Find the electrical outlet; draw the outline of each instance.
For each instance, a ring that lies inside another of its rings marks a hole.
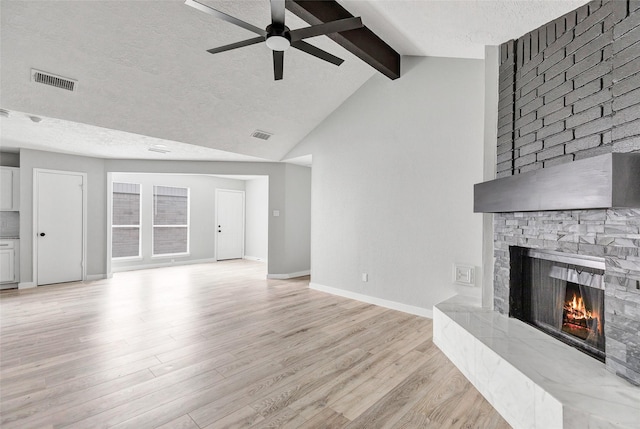
[[[454,264],[454,282],[458,284],[469,285],[475,285],[475,267],[471,266],[462,265]]]

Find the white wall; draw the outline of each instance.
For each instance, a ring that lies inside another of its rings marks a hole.
[[[269,194],[269,181],[267,176],[249,180],[245,182],[246,229],[245,234],[245,255],[248,259],[267,260],[268,250],[268,234],[269,212],[268,196]],[[310,195],[310,187],[306,193]]]
[[[103,276],[106,272],[106,175],[104,167],[104,161],[100,159],[24,149],[20,152],[20,275],[21,283],[29,283],[33,281],[33,238],[35,233],[33,229],[33,170],[36,168],[87,173],[87,196],[88,200],[87,227],[87,264],[86,273],[89,278],[93,276]]]
[[[180,174],[251,175],[263,175],[269,177],[269,208],[270,212],[268,234],[268,274],[285,277],[289,274],[305,270],[309,271],[310,262],[308,258],[302,262],[297,258],[293,258],[287,250],[291,248],[309,247],[310,231],[297,235],[287,234],[288,228],[286,213],[287,208],[294,209],[298,205],[306,202],[295,200],[296,194],[285,192],[289,188],[288,181],[299,180],[302,175],[310,176],[310,169],[306,167],[300,167],[299,174],[289,174],[286,163],[233,162],[171,161],[119,160],[107,160],[106,165],[106,170],[116,172],[156,172]],[[275,217],[271,214],[275,210],[280,210],[281,216]],[[305,269],[300,269],[300,265],[304,265]],[[310,193],[310,187],[305,192]]]
[[[153,266],[184,263],[198,261],[215,261],[215,242],[216,238],[215,217],[215,190],[220,189],[245,190],[245,182],[241,180],[227,179],[203,175],[154,174],[112,173],[113,182],[137,183],[141,185],[142,205],[142,259],[112,259],[112,271],[135,268],[144,268]],[[160,256],[152,257],[151,237],[152,233],[152,221],[151,217],[153,201],[153,185],[189,188],[190,209],[189,254],[185,255]]]
[[[92,278],[104,276],[108,274],[107,255],[107,172],[131,173],[208,174],[219,175],[261,175],[269,177],[269,210],[282,210],[294,203],[288,203],[286,192],[287,180],[296,180],[295,176],[287,176],[285,163],[239,162],[108,160],[42,151],[23,149],[20,152],[20,195],[21,205],[20,228],[21,243],[20,260],[21,282],[27,284],[32,282],[33,260],[32,256],[33,186],[33,169],[38,168],[85,172],[88,176],[88,200],[87,274]],[[269,250],[268,274],[286,274],[300,271],[300,262],[297,258],[289,262],[287,248],[298,246],[309,246],[308,232],[297,237],[287,236],[287,224],[284,217],[270,217],[268,223]],[[309,270],[310,262],[307,258],[305,270]]]
[[[301,142],[300,149],[291,151],[290,155],[313,154],[312,223],[312,285],[322,288],[335,288],[346,294],[357,294],[425,310],[422,314],[428,314],[433,305],[459,292],[480,297],[481,287],[455,286],[452,280],[453,262],[475,265],[477,282],[481,283],[482,247],[482,215],[473,213],[473,184],[483,181],[484,62],[479,60],[403,57],[403,76],[394,82],[379,74],[371,79]],[[361,273],[369,273],[369,282],[361,282]]]
[[[499,46],[485,46],[485,105],[484,110],[485,114],[484,127],[484,152],[483,181],[494,180],[496,175],[498,107],[499,51]],[[482,306],[493,309],[493,289],[494,259],[493,214],[487,212],[483,215],[483,283]]]
[[[286,234],[288,246],[287,249],[287,258],[296,273],[304,273],[308,274],[309,266],[306,262],[310,260],[311,218],[311,194],[310,190],[312,189],[311,178],[312,173],[310,168],[291,164],[287,164],[286,169],[286,188],[287,201],[285,213],[287,227]]]

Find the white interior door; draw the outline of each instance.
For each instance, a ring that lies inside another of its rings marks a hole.
[[[245,223],[244,214],[245,198],[244,191],[224,190],[217,190],[216,201],[216,234],[217,260],[236,259],[244,257],[244,231]]]
[[[36,171],[36,194],[34,212],[36,216],[36,226],[35,230],[36,238],[37,256],[36,260],[37,280],[37,285],[83,280],[84,240],[83,212],[84,208],[84,175],[80,173]]]

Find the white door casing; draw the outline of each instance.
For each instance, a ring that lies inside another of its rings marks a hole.
[[[86,234],[86,173],[34,169],[34,204],[33,208],[34,218],[34,259],[33,276],[34,282],[38,285],[84,280],[86,276],[85,264]]]
[[[217,189],[216,194],[216,260],[236,259],[243,258],[244,254],[245,210],[245,191]]]

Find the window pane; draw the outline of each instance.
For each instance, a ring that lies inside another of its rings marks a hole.
[[[112,230],[112,257],[116,258],[121,257],[132,257],[139,256],[139,251],[140,229],[137,227],[114,227]]]
[[[188,225],[188,188],[180,188],[160,186],[154,186],[154,225]]]
[[[153,227],[153,255],[184,253],[188,252],[188,227]]]
[[[117,183],[113,183],[113,225],[140,225],[140,184]]]

